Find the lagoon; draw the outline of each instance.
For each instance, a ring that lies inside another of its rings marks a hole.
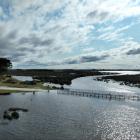
[[[5,96],[1,95],[0,98],[0,140],[23,140],[27,139],[34,140],[34,139],[39,140],[93,140],[107,140],[105,139],[113,140],[117,140],[140,139],[140,101],[129,101],[131,100],[119,101],[107,100],[85,97],[74,96],[57,94],[57,91],[51,91],[49,92],[36,92],[35,94],[31,92],[27,93],[18,93]],[[89,76],[91,77],[84,77],[73,80],[70,88],[85,89],[89,89],[98,90],[102,92],[119,92],[123,94],[140,94],[140,89],[138,88],[121,85],[113,81],[106,83],[100,81],[96,81],[92,79],[96,77]],[[4,111],[10,107],[17,107],[26,108],[30,110],[26,113],[20,112],[20,116],[19,120],[14,120],[10,121],[6,120],[3,120],[2,115]]]

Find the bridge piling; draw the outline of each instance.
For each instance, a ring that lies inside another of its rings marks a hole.
[[[132,96],[128,95],[114,94],[109,93],[107,94],[99,93],[95,92],[92,90],[93,91],[88,90],[84,90],[70,89],[65,89],[61,90],[57,90],[58,95],[59,94],[70,95],[78,96],[89,97],[99,98],[111,100],[126,100],[124,99],[133,100],[140,101],[140,96],[136,96],[134,95]]]

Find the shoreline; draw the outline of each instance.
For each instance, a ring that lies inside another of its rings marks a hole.
[[[56,84],[65,85],[70,85],[72,80],[80,77],[91,76],[102,75],[102,73],[96,70],[83,70],[77,69],[77,70],[72,69],[64,70],[66,69],[62,70],[32,70],[34,69],[26,70],[22,70],[16,69],[18,70],[12,70],[8,73],[12,76],[30,76],[34,79],[32,80],[43,82],[43,83],[47,82]]]
[[[37,83],[32,85],[24,84],[23,83],[23,82],[14,79],[13,80],[10,76],[7,81],[7,82],[2,82],[1,80],[0,85],[0,95],[1,93],[5,93],[22,92],[32,92],[43,91],[47,91],[59,89],[60,88],[54,87],[52,87],[48,85],[49,86],[43,86],[43,81],[37,82],[35,82]],[[130,75],[116,75],[118,73],[111,73],[107,72],[107,73],[102,72],[101,74],[100,72],[100,76],[102,76],[98,78],[98,77],[95,79],[98,81],[102,81],[107,83],[110,81],[108,80],[113,80],[120,83],[120,85],[125,85],[133,87],[137,87],[140,88],[140,74]],[[94,77],[98,76],[99,73],[95,73],[97,74],[92,75],[94,74],[88,75],[89,76],[96,76]],[[81,75],[83,76],[78,77],[80,76],[74,78],[75,79],[83,77],[87,77],[88,76],[86,74],[85,76]],[[72,82],[73,78],[72,76],[72,80],[69,81]],[[54,84],[56,83],[54,82],[50,82]],[[111,74],[115,74],[115,75],[111,75]],[[9,80],[11,82],[8,82]],[[60,83],[59,83],[60,85],[62,84]]]
[[[137,75],[119,75],[107,76],[103,76],[99,79],[102,81],[106,81],[105,82],[109,80],[113,80],[117,82],[120,82],[120,85],[127,85],[132,87],[136,87],[140,88],[140,74],[135,74]]]
[[[24,88],[10,87],[4,86],[0,86],[0,94],[12,93],[21,92],[40,92],[49,91],[47,90],[42,89],[28,88]]]

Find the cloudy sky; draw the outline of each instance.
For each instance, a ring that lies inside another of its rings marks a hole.
[[[15,68],[140,68],[140,0],[0,0],[0,57],[7,57],[11,59]]]

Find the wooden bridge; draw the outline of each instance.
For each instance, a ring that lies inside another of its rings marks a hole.
[[[134,95],[121,94],[116,92],[115,94],[111,93],[98,93],[97,91],[89,90],[72,89],[71,89],[65,89],[61,90],[57,90],[57,94],[61,94],[70,95],[77,96],[90,97],[99,98],[111,100],[124,100],[126,99],[131,100],[135,100],[140,101],[140,96]]]

